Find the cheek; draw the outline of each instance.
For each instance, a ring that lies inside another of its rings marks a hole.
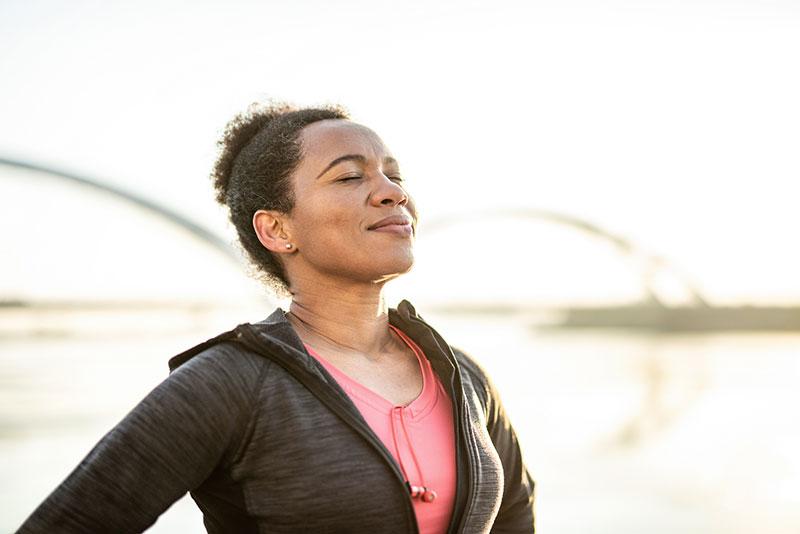
[[[412,216],[415,220],[418,218],[418,213],[417,209],[416,204],[413,198],[409,196],[408,198],[407,207]]]
[[[331,200],[323,209],[307,210],[299,215],[295,229],[297,245],[309,252],[320,250],[329,255],[331,250],[339,250],[352,241],[359,229],[359,224],[350,211],[336,208],[336,202]]]

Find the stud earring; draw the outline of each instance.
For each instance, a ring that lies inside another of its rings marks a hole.
[[[286,249],[291,249],[293,245],[290,243],[286,243],[285,246]]]

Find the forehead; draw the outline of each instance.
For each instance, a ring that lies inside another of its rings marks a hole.
[[[346,120],[335,119],[315,122],[304,128],[301,132],[300,139],[304,160],[309,160],[309,163],[325,163],[343,155],[362,155],[368,158],[374,158],[380,161],[389,156],[390,152],[378,135],[370,129],[362,125]]]

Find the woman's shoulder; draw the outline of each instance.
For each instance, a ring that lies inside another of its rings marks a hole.
[[[233,339],[235,335],[233,330],[216,336],[194,346],[172,357],[169,361],[170,377],[176,379],[193,383],[213,384],[215,389],[231,389],[243,391],[247,390],[252,391],[263,378],[270,364],[268,360],[254,353]]]
[[[455,357],[459,367],[463,381],[467,382],[471,387],[480,397],[483,405],[487,411],[491,410],[497,399],[498,395],[497,391],[489,373],[483,365],[477,361],[474,357],[460,349],[451,345],[450,347]]]
[[[247,374],[257,371],[268,365],[268,360],[254,353],[241,344],[231,341],[221,341],[210,346],[205,346],[200,349],[194,347],[188,350],[193,352],[190,357],[184,359],[177,364],[173,363],[175,357],[170,359],[170,371],[175,372],[181,369],[191,369],[212,371],[218,369],[228,370],[234,372],[243,372]],[[189,351],[184,351],[181,355],[185,355]]]
[[[455,346],[449,345],[452,351],[460,368],[464,370],[472,381],[479,383],[483,388],[488,387],[489,377],[488,373],[484,367],[470,354]]]

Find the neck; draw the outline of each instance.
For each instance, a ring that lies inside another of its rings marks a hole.
[[[364,354],[377,354],[385,351],[387,346],[394,341],[388,327],[388,308],[383,295],[383,284],[358,285],[339,282],[340,283],[317,284],[306,286],[293,284],[294,291],[289,311],[294,317],[293,323],[305,342],[310,337],[321,337],[317,341],[331,342],[344,348]]]

